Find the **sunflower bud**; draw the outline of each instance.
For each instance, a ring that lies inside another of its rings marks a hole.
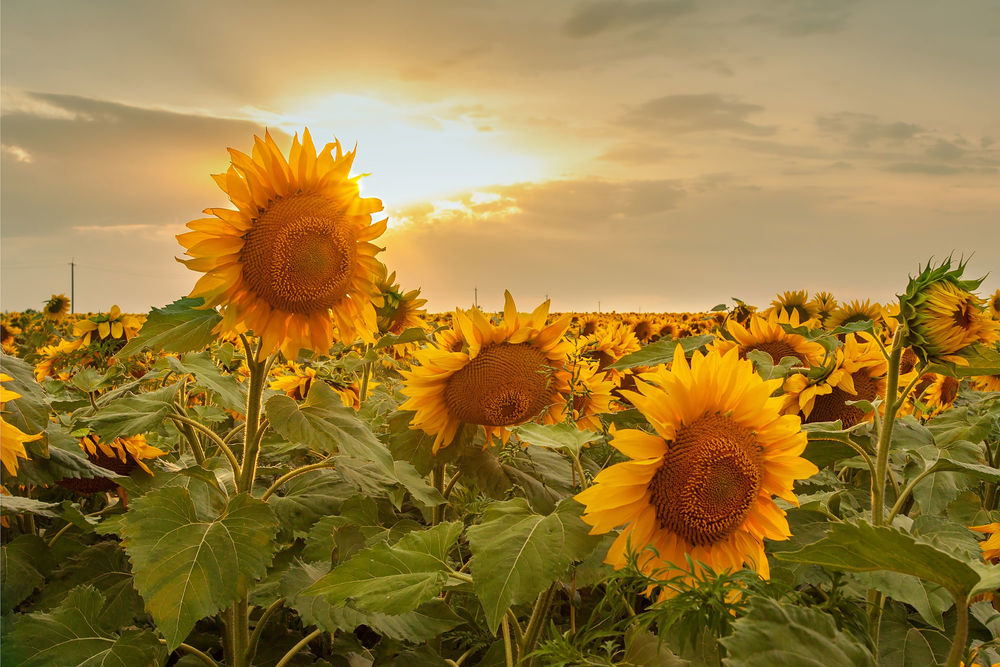
[[[905,294],[900,296],[900,319],[907,327],[908,342],[922,362],[961,362],[961,353],[975,343],[989,344],[997,339],[1000,323],[992,320],[984,308],[984,301],[972,293],[984,280],[963,280],[964,262],[953,268],[951,258],[934,269],[929,264],[917,277],[911,277]]]

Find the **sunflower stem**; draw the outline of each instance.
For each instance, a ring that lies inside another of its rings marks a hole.
[[[548,617],[549,610],[556,591],[556,583],[553,583],[550,587],[540,594],[533,609],[532,614],[524,631],[524,638],[519,650],[520,659],[519,664],[530,666],[532,661],[529,655],[533,651]]]
[[[903,348],[904,337],[904,328],[901,324],[897,329],[894,336],[888,364],[888,372],[886,394],[886,408],[878,443],[876,465],[876,474],[872,482],[872,521],[874,525],[879,526],[884,524],[884,503],[889,454],[892,434],[895,418],[901,402],[897,395],[900,365]]]
[[[316,629],[291,648],[276,665],[276,667],[285,667],[290,663],[297,653],[307,646],[311,641],[323,633],[322,629]]]
[[[265,492],[261,497],[261,500],[265,501],[284,484],[296,477],[312,471],[325,468],[334,467],[335,464],[331,457],[321,461],[300,467],[293,470],[279,477]]]
[[[959,667],[965,653],[968,635],[968,629],[969,623],[968,604],[965,599],[956,598],[955,603],[957,615],[957,623],[955,633],[946,663],[946,667]]]
[[[263,631],[267,623],[270,619],[284,604],[286,598],[279,598],[264,611],[258,620],[250,637],[247,652],[247,660],[248,664],[252,664],[256,654],[259,641]]]
[[[513,648],[511,640],[511,634],[507,616],[505,615],[501,620],[501,624],[504,647],[505,655],[505,667],[514,667],[514,657]]]
[[[362,366],[362,377],[359,392],[359,404],[363,405],[367,397],[368,385],[372,370],[372,362],[365,362]],[[367,357],[368,352],[372,349],[371,345],[366,343],[363,348],[364,352],[363,357]]]
[[[432,472],[432,481],[434,488],[438,490],[443,496],[446,490],[446,464],[443,462],[435,462]],[[432,514],[431,525],[433,526],[438,524],[443,520],[444,514],[444,510],[446,503],[434,506],[431,510]]]
[[[261,342],[256,346],[256,350],[251,351],[249,342],[244,339],[247,350],[247,361],[250,371],[247,398],[246,423],[244,434],[244,451],[239,480],[237,488],[239,492],[252,493],[253,486],[256,476],[256,471],[262,433],[260,433],[262,396],[267,373],[277,353],[271,355],[262,361],[258,359],[261,347]]]

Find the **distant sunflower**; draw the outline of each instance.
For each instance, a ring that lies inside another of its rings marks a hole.
[[[750,351],[761,351],[767,353],[776,365],[783,357],[795,357],[802,365],[810,367],[818,365],[824,360],[825,352],[823,346],[800,335],[786,332],[782,324],[795,328],[800,325],[797,312],[788,313],[772,311],[766,316],[751,315],[747,327],[733,319],[728,320],[726,328],[733,340],[718,337],[707,347],[723,353],[733,348],[738,348],[740,358],[746,358]]]
[[[52,320],[56,322],[61,322],[69,312],[70,308],[70,300],[65,294],[53,294],[45,303],[43,307],[43,313],[46,319]]]
[[[956,378],[942,374],[932,373],[928,374],[931,379],[928,385],[918,394],[918,400],[927,407],[926,416],[932,417],[944,411],[952,406],[957,398],[961,382]]]
[[[371,214],[383,210],[379,199],[359,197],[358,177],[348,177],[356,153],[343,153],[339,142],[329,143],[317,154],[307,129],[300,144],[296,134],[287,160],[267,132],[263,140],[256,136],[252,157],[231,148],[232,164],[226,174],[212,176],[238,209],[209,208],[204,211],[216,217],[193,220],[186,225],[193,230],[177,237],[192,259],[178,259],[191,269],[205,274],[192,289],[191,296],[204,298],[207,307],[221,306],[223,317],[218,332],[252,330],[263,340],[263,355],[281,348],[287,359],[294,359],[301,347],[325,354],[332,343],[334,325],[345,342],[359,337],[373,343],[377,324],[374,303],[379,264],[374,256],[381,250],[371,242],[386,230],[386,220],[372,224]]]
[[[826,326],[830,329],[858,322],[869,321],[877,321],[881,318],[882,310],[880,304],[872,304],[867,298],[864,301],[854,300],[835,309],[826,320]]]
[[[103,442],[97,435],[91,434],[80,439],[80,447],[92,463],[122,476],[128,475],[138,467],[151,476],[152,471],[144,462],[167,454],[168,453],[148,444],[144,435],[138,435],[117,438],[110,443]],[[79,493],[95,493],[114,489],[117,485],[112,479],[100,477],[94,478],[67,478],[59,481],[60,486]]]
[[[274,390],[283,391],[285,395],[297,400],[305,399],[316,376],[316,370],[293,362],[289,362],[287,368],[290,373],[278,376],[270,383],[269,388]]]
[[[988,562],[995,564],[1000,563],[1000,523],[996,522],[978,526],[969,526],[970,530],[987,534],[988,538],[980,543],[983,559]]]
[[[599,371],[598,363],[582,359],[572,366],[569,387],[572,396],[565,406],[564,414],[555,418],[560,421],[570,418],[580,430],[587,429],[601,432],[603,428],[598,415],[612,412],[613,393],[617,383],[609,377],[609,373]]]
[[[24,443],[40,439],[44,433],[33,434],[26,434],[3,418],[3,407],[6,402],[21,398],[21,394],[8,389],[0,385],[0,461],[9,474],[16,476],[18,469],[18,459],[29,459]],[[13,381],[12,377],[6,374],[0,373],[0,382]]]
[[[425,328],[425,322],[421,316],[427,312],[422,308],[426,303],[426,299],[419,298],[420,289],[412,290],[404,292],[395,279],[395,271],[386,276],[387,269],[380,264],[379,278],[376,284],[378,292],[382,300],[382,305],[376,308],[378,331],[382,334],[393,334],[397,335],[409,328]]]
[[[797,290],[795,291],[786,291],[779,295],[775,299],[771,301],[771,311],[776,312],[784,311],[790,315],[795,312],[801,325],[812,326],[818,325],[817,312],[809,298],[808,292],[803,290]]]
[[[603,371],[626,355],[641,349],[641,345],[639,340],[631,327],[626,324],[612,322],[606,326],[600,327],[593,333],[580,339],[580,351],[582,355],[595,361],[598,365],[598,370]]]
[[[989,311],[992,318],[996,320],[1000,320],[1000,289],[997,289],[989,299]]]
[[[142,325],[142,319],[135,315],[123,314],[118,305],[113,305],[110,311],[106,314],[99,314],[88,319],[77,322],[74,326],[74,334],[82,339],[82,345],[85,347],[90,345],[92,337],[96,337],[98,340],[117,339],[124,343],[137,334]]]
[[[632,325],[632,329],[637,339],[643,343],[649,342],[658,329],[653,324],[649,319],[645,318],[637,321]]]
[[[996,375],[990,375],[980,376],[972,378],[972,384],[975,389],[985,392],[1000,392],[1000,374]]]
[[[52,375],[58,370],[73,365],[82,359],[79,352],[83,342],[79,340],[67,340],[63,339],[54,345],[46,345],[36,351],[41,357],[36,364],[34,372],[35,380],[39,382]]]
[[[803,421],[807,423],[841,421],[843,427],[847,428],[872,418],[873,413],[846,402],[864,400],[871,402],[885,394],[886,360],[876,342],[869,338],[863,338],[860,342],[855,334],[846,334],[844,345],[838,348],[833,370],[821,380],[811,383],[803,374],[794,374],[785,379],[783,390],[789,411],[802,414]]]
[[[908,326],[909,341],[921,360],[965,362],[957,353],[969,346],[978,343],[989,344],[997,340],[1000,324],[985,312],[984,301],[971,292],[981,284],[982,280],[963,280],[964,263],[953,269],[950,259],[936,268],[926,267],[917,277],[910,280],[905,294],[900,297],[901,314]]]
[[[670,371],[662,368],[643,376],[638,393],[630,392],[630,399],[655,428],[655,434],[633,429],[614,431],[611,444],[631,459],[600,471],[592,486],[575,497],[587,507],[582,519],[592,526],[591,534],[605,533],[618,526],[626,525],[608,551],[605,561],[618,569],[628,562],[627,552],[636,553],[641,571],[663,577],[683,573],[687,555],[717,572],[737,570],[747,564],[766,579],[770,573],[762,539],[785,540],[791,535],[784,511],[771,498],[775,495],[791,503],[798,503],[792,489],[794,480],[808,478],[818,469],[800,456],[808,443],[797,416],[780,415],[781,399],[769,397],[781,380],[763,381],[748,361],[739,359],[737,351],[696,353],[689,364],[678,345]]]
[[[529,315],[518,314],[513,298],[506,291],[504,315],[501,323],[494,325],[477,308],[454,313],[454,330],[462,336],[463,348],[453,352],[435,348],[425,348],[414,354],[419,365],[401,373],[405,379],[402,391],[409,399],[399,407],[416,412],[410,426],[435,436],[433,452],[450,445],[461,423],[482,425],[488,440],[497,434],[505,443],[509,437],[508,427],[521,424],[543,415],[550,421],[556,420],[549,413],[557,414],[567,395],[569,374],[564,367],[572,345],[562,340],[571,318],[569,314],[546,326],[549,302],[545,302]]]
[[[826,321],[838,307],[838,302],[830,292],[822,291],[814,294],[808,305],[816,314],[820,321],[825,323]]]

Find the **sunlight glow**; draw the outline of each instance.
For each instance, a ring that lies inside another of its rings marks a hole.
[[[501,129],[478,127],[470,119],[450,113],[445,105],[396,105],[371,97],[338,94],[304,101],[292,111],[282,113],[251,107],[242,110],[256,121],[292,135],[307,125],[318,148],[336,136],[349,151],[357,143],[359,148],[354,173],[370,173],[363,180],[364,194],[381,198],[390,214],[408,204],[440,198],[449,194],[478,187],[536,180],[545,176],[547,167],[540,156],[515,152]]]

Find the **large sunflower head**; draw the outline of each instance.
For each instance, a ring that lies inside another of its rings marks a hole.
[[[684,573],[686,556],[719,572],[730,571],[749,565],[764,577],[770,576],[762,538],[783,540],[791,536],[787,521],[772,495],[796,504],[793,482],[814,475],[818,468],[800,456],[808,443],[798,416],[780,415],[782,400],[770,397],[781,380],[764,381],[734,349],[722,354],[711,350],[706,357],[697,352],[689,365],[678,345],[670,371],[662,367],[643,376],[638,392],[629,392],[631,400],[655,429],[654,434],[632,429],[614,431],[611,444],[632,460],[609,467],[596,476],[594,485],[575,497],[587,507],[582,519],[593,526],[591,533],[604,533],[620,525],[626,525],[609,550],[605,561],[619,569],[628,562],[628,551],[638,555],[638,566],[646,573],[659,576]]]
[[[708,347],[723,353],[733,348],[739,349],[739,358],[746,358],[751,351],[762,351],[770,356],[774,364],[778,364],[783,357],[796,357],[802,365],[811,367],[819,364],[824,360],[825,350],[823,346],[800,335],[788,333],[782,325],[786,325],[796,329],[800,324],[797,312],[772,311],[767,316],[751,315],[747,327],[733,319],[728,320],[726,328],[732,339],[731,341],[718,336]]]
[[[989,299],[989,311],[992,318],[996,320],[1000,320],[1000,289],[997,289]]]
[[[991,319],[984,306],[984,301],[971,292],[978,288],[982,280],[963,280],[964,262],[953,268],[951,258],[933,269],[929,264],[917,277],[910,279],[906,293],[900,296],[900,316],[907,325],[909,341],[922,362],[959,360],[956,354],[974,343],[989,344],[997,339],[1000,322]]]
[[[65,294],[53,294],[45,303],[43,307],[43,313],[46,318],[57,322],[61,322],[69,312],[70,308],[70,300]]]
[[[779,295],[772,301],[770,311],[779,312],[784,311],[789,315],[796,313],[800,322],[804,325],[812,326],[819,323],[817,317],[818,313],[812,301],[809,300],[808,292],[804,290],[796,290],[794,291],[786,291]]]
[[[325,354],[332,343],[334,325],[345,340],[363,339],[373,342],[377,324],[373,301],[378,270],[375,254],[381,250],[370,242],[386,231],[386,220],[373,224],[371,214],[383,210],[379,199],[359,197],[358,177],[349,176],[355,152],[343,153],[339,142],[330,143],[317,153],[307,128],[301,142],[296,134],[287,160],[268,133],[262,138],[256,137],[251,156],[230,148],[232,164],[226,173],[212,176],[237,209],[209,208],[205,212],[213,216],[188,222],[191,231],[177,237],[192,259],[178,259],[191,269],[204,273],[191,292],[191,297],[202,297],[207,307],[221,306],[223,317],[218,332],[253,330],[263,341],[262,354],[281,348],[287,359],[294,359],[301,347]]]
[[[822,379],[811,381],[803,374],[794,374],[787,377],[784,383],[786,410],[793,414],[800,414],[806,423],[841,421],[843,427],[847,428],[872,418],[874,413],[847,402],[864,400],[871,402],[885,394],[885,379],[887,364],[880,347],[871,337],[846,334],[844,345],[837,350],[832,370]]]
[[[495,325],[477,308],[454,313],[454,331],[461,337],[462,347],[456,351],[434,347],[422,349],[414,355],[420,365],[401,373],[405,380],[402,391],[409,398],[400,408],[416,411],[410,425],[435,436],[434,451],[449,445],[461,423],[482,425],[488,440],[496,434],[505,442],[510,437],[508,428],[540,417],[549,422],[555,421],[568,393],[569,374],[564,368],[572,345],[562,339],[572,317],[568,314],[546,326],[549,302],[545,302],[529,315],[518,314],[512,297],[507,291],[503,319]]]

